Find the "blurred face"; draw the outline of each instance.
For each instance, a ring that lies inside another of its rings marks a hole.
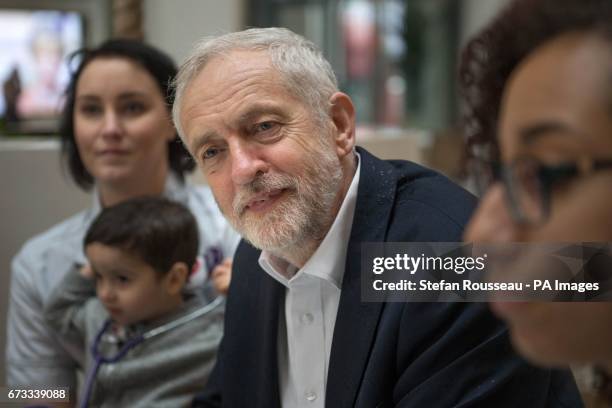
[[[505,88],[499,125],[499,140],[502,162],[510,163],[527,156],[547,165],[574,164],[586,160],[612,159],[612,45],[592,36],[572,34],[559,37],[542,46],[525,59],[513,73]],[[499,183],[495,184],[484,197],[466,233],[466,241],[512,242],[553,242],[612,241],[612,170],[607,169],[564,180],[552,185],[550,191],[550,214],[543,223],[535,225],[522,225],[513,220],[506,202],[506,192]],[[514,343],[522,353],[536,361],[554,364],[591,361],[608,364],[612,361],[612,303],[543,303],[493,303],[493,309],[509,323]]]
[[[103,193],[106,187],[115,188],[146,190],[150,193],[162,192],[152,190],[163,188],[168,166],[167,145],[176,135],[163,97],[153,77],[143,68],[128,59],[109,57],[95,59],[85,67],[79,79],[76,89],[75,110],[73,115],[75,136],[80,156],[85,166]]]
[[[105,307],[113,320],[121,325],[128,325],[140,322],[145,322],[159,318],[172,311],[177,302],[177,298],[168,289],[169,274],[161,276],[150,266],[137,257],[125,251],[98,243],[92,243],[86,247],[86,253],[96,279],[96,291],[99,299]]]
[[[279,256],[300,246],[307,247],[313,242],[322,240],[338,209],[344,184],[341,162],[351,151],[353,140],[339,141],[338,131],[332,122],[321,126],[307,105],[292,95],[280,84],[279,75],[272,69],[267,53],[260,52],[235,51],[224,57],[218,57],[209,62],[190,84],[182,101],[180,120],[184,130],[186,144],[198,163],[213,191],[219,207],[237,230],[257,247],[271,251]]]

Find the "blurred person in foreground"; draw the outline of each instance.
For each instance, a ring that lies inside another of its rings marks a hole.
[[[430,242],[459,240],[476,200],[440,174],[406,161],[383,161],[355,145],[355,110],[350,97],[339,91],[332,68],[314,44],[284,28],[246,30],[203,40],[197,45],[178,72],[173,116],[177,129],[204,174],[223,213],[244,237],[234,259],[221,351],[209,383],[194,405],[208,407],[447,407],[582,406],[569,373],[532,367],[512,352],[506,328],[488,312],[486,305],[461,303],[406,303],[364,302],[361,296],[361,243],[366,242],[409,241]]]
[[[178,138],[170,117],[171,94],[167,89],[176,72],[176,66],[168,56],[147,44],[130,40],[110,40],[95,48],[81,51],[73,61],[78,61],[67,90],[60,128],[63,158],[73,180],[84,190],[94,190],[92,206],[27,241],[12,262],[6,350],[7,384],[11,386],[61,386],[76,390],[76,370],[82,368],[85,360],[85,348],[58,335],[44,320],[43,311],[52,291],[65,275],[81,268],[86,262],[82,244],[85,233],[95,217],[103,208],[142,195],[160,195],[182,203],[189,208],[197,219],[200,233],[198,254],[206,260],[202,268],[203,276],[225,257],[231,257],[239,238],[220,213],[208,188],[191,186],[185,179],[185,174],[194,168],[194,163]]]
[[[612,235],[612,2],[608,0],[515,0],[486,28],[469,43],[463,53],[460,72],[463,95],[466,101],[466,130],[473,157],[501,165],[500,177],[488,189],[466,232],[466,241],[493,242],[611,242]],[[557,366],[572,363],[594,363],[607,373],[612,373],[612,303],[498,302],[491,305],[493,310],[509,324],[513,342],[521,354],[540,365]],[[607,398],[612,401],[606,374],[599,385],[607,386]]]

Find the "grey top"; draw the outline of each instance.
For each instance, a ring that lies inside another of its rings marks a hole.
[[[88,404],[93,407],[177,407],[188,406],[196,393],[204,386],[213,367],[217,348],[222,336],[223,326],[223,302],[209,312],[190,319],[157,335],[146,339],[129,350],[123,358],[114,363],[103,364],[98,371]],[[85,372],[89,372],[94,362],[91,348],[98,333],[109,318],[107,311],[95,295],[95,281],[83,278],[76,269],[69,272],[52,293],[45,307],[45,317],[50,326],[63,337],[75,342],[81,342],[87,345]],[[112,358],[119,352],[124,342],[140,334],[148,333],[155,328],[163,327],[207,305],[203,297],[192,294],[180,309],[166,318],[145,324],[138,324],[127,327],[124,334],[116,334],[109,328],[101,338],[98,349],[101,355]]]
[[[76,369],[83,366],[84,359],[83,346],[62,338],[48,326],[43,317],[43,309],[52,290],[69,270],[86,263],[82,247],[83,239],[87,229],[100,210],[99,200],[96,194],[92,207],[73,216],[26,242],[12,262],[7,334],[6,361],[7,386],[49,386],[76,387]],[[164,195],[186,205],[192,211],[198,222],[200,231],[200,253],[205,255],[216,248],[221,250],[224,256],[232,256],[239,241],[239,236],[227,223],[218,209],[209,188],[202,186],[197,187],[180,183],[172,174],[167,180]]]

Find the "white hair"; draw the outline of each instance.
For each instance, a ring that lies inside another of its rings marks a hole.
[[[206,37],[198,42],[181,66],[172,86],[175,92],[175,97],[172,111],[173,121],[180,136],[184,139],[184,135],[180,121],[181,102],[188,85],[212,58],[237,50],[254,51],[267,51],[273,67],[279,72],[287,90],[310,106],[317,119],[322,121],[329,116],[329,100],[333,93],[338,91],[337,79],[329,63],[315,44],[285,28],[254,28],[218,36]]]

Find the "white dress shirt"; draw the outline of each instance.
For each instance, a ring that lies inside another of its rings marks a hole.
[[[359,155],[356,153],[358,164],[355,174],[337,215],[329,231],[315,252],[302,268],[298,270],[295,266],[263,250],[258,263],[267,273],[286,287],[285,306],[280,313],[278,339],[279,390],[283,407],[324,407],[327,376],[333,335],[345,267],[347,249],[356,203],[360,169]]]

